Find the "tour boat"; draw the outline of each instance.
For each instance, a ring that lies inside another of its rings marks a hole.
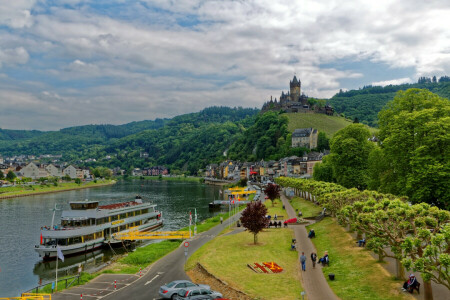
[[[94,250],[108,244],[113,244],[120,243],[123,241],[114,239],[114,234],[119,232],[123,233],[131,230],[144,231],[151,231],[163,226],[162,213],[156,210],[156,204],[143,202],[141,197],[137,196],[135,200],[126,202],[104,205],[99,206],[99,201],[80,201],[70,202],[70,210],[62,211],[61,220],[60,225],[44,226],[41,230],[40,244],[35,246],[35,249],[43,259],[54,259],[57,255],[57,244],[65,257]]]

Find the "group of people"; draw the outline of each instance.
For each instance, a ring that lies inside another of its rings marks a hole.
[[[318,262],[323,264],[322,265],[324,266],[329,264],[328,252],[326,251],[325,250],[324,256],[320,258]],[[302,271],[306,271],[306,261],[307,259],[303,251],[302,254],[300,257],[300,261],[302,269]],[[310,255],[313,267],[314,269],[317,259],[317,254],[314,252],[312,252],[311,255]]]
[[[279,227],[280,229],[282,226],[282,225],[281,221],[276,222],[276,221],[272,222],[269,222],[268,227],[271,228],[269,227],[274,226],[275,228]]]

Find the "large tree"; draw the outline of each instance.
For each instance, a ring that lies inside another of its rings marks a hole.
[[[368,177],[367,173],[368,165],[368,156],[374,146],[368,139],[371,135],[368,129],[362,124],[351,124],[343,129],[339,130],[334,136],[330,143],[331,151],[330,161],[333,169],[333,176],[338,184],[348,188],[355,187],[361,190],[366,188],[368,183]]]
[[[414,203],[421,202],[427,202],[448,209],[450,205],[450,157],[450,100],[440,97],[424,89],[410,89],[406,91],[399,91],[393,101],[388,104],[379,114],[380,138],[380,144],[389,169],[381,175],[381,191],[402,195],[407,195]]]
[[[255,201],[248,203],[246,209],[242,212],[240,220],[244,228],[245,228],[254,235],[254,244],[258,243],[257,242],[257,234],[264,229],[267,225],[269,221],[266,217],[267,213],[267,207],[259,201]]]
[[[272,204],[273,207],[276,199],[280,198],[280,193],[281,189],[279,185],[275,184],[269,183],[265,189],[264,188],[264,192],[269,199],[271,200]]]
[[[15,178],[17,177],[15,173],[11,170],[7,173],[6,179],[11,182],[14,181]]]

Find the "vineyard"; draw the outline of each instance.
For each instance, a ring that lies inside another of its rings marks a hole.
[[[281,177],[275,181],[282,186],[294,189],[296,195],[314,202],[327,209],[338,220],[339,224],[357,232],[360,239],[363,235],[367,241],[367,247],[379,255],[380,261],[385,257],[394,257],[397,262],[397,278],[405,279],[404,268],[420,272],[424,281],[425,299],[432,299],[432,292],[431,281],[441,284],[450,289],[450,277],[449,273],[450,263],[450,212],[424,203],[411,205],[406,197],[400,198],[390,194],[384,194],[373,191],[349,189],[333,183],[319,181]]]

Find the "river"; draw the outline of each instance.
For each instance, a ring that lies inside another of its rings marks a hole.
[[[145,201],[152,201],[158,205],[157,209],[162,211],[165,224],[162,230],[174,230],[189,225],[189,210],[197,209],[199,222],[213,215],[208,210],[208,203],[219,197],[219,187],[206,185],[193,182],[146,180],[131,180],[129,181],[120,181],[114,185],[94,188],[17,198],[0,200],[0,297],[13,297],[42,283],[52,281],[55,271],[54,266],[55,262],[49,262],[43,263],[34,249],[34,245],[39,243],[41,226],[50,225],[53,213],[51,209],[57,204],[58,210],[55,216],[55,223],[60,220],[61,211],[69,208],[68,202],[87,199],[100,201],[100,205],[132,200],[139,193]],[[82,263],[84,270],[93,270],[106,262],[113,254],[108,250],[102,250],[90,254],[66,259],[64,263],[59,262],[59,270],[67,274],[73,274],[76,270],[78,265]]]

